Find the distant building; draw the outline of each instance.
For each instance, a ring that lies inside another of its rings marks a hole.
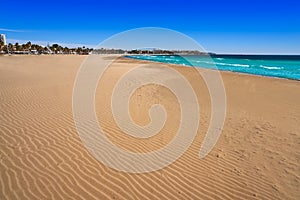
[[[5,34],[0,34],[0,42],[1,40],[4,44],[5,46],[6,44],[6,38]]]

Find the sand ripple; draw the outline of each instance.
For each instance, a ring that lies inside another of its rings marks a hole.
[[[100,163],[89,154],[83,145],[76,131],[72,114],[72,92],[74,79],[78,68],[85,57],[77,56],[15,56],[0,58],[0,199],[198,199],[300,199],[300,175],[300,135],[299,130],[300,114],[300,94],[294,91],[300,91],[300,85],[297,81],[280,80],[227,73],[223,73],[228,97],[228,113],[224,131],[213,151],[204,159],[198,159],[198,153],[210,118],[209,99],[206,88],[201,78],[195,76],[192,69],[185,69],[181,72],[187,76],[200,99],[201,119],[199,132],[189,150],[174,163],[164,169],[144,174],[130,174],[113,170]],[[173,94],[162,88],[155,86],[141,88],[133,95],[131,109],[134,119],[140,124],[146,124],[150,120],[145,112],[152,103],[158,101],[165,105],[168,112],[172,114],[163,130],[156,136],[148,140],[138,141],[123,134],[113,120],[111,112],[106,104],[108,99],[103,98],[122,70],[127,70],[129,61],[124,59],[116,63],[116,67],[107,72],[110,82],[106,82],[106,90],[97,90],[96,101],[97,115],[112,142],[124,149],[135,152],[145,152],[161,148],[171,140],[178,126],[179,118],[179,106]]]

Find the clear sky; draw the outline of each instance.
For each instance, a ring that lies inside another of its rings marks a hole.
[[[39,41],[39,43],[56,42],[64,45],[81,44],[88,46],[96,45],[105,39],[117,33],[130,29],[142,27],[160,27],[172,29],[183,33],[193,38],[208,51],[220,53],[248,53],[271,54],[300,54],[300,2],[288,0],[283,1],[269,0],[220,0],[192,1],[188,0],[176,1],[155,0],[149,1],[126,0],[120,1],[113,0],[101,1],[62,1],[54,0],[48,1],[22,0],[18,1],[10,0],[3,0],[1,6],[0,33],[6,33],[9,42],[21,41]]]

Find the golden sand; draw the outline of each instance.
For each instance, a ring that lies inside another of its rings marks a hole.
[[[75,128],[72,112],[72,93],[77,71],[86,56],[0,56],[0,63],[0,199],[300,199],[300,85],[298,81],[255,76],[226,72],[221,73],[223,78],[227,96],[227,115],[222,134],[212,152],[203,159],[199,159],[198,154],[209,124],[210,114],[210,99],[204,82],[192,68],[172,66],[183,74],[190,82],[199,100],[201,120],[197,136],[187,152],[175,162],[161,170],[142,174],[131,174],[117,171],[107,167],[90,155],[83,145]],[[96,108],[98,119],[112,142],[122,148],[134,152],[146,152],[158,149],[167,144],[174,136],[178,127],[180,109],[175,96],[166,88],[156,85],[150,85],[139,88],[132,96],[130,107],[131,115],[137,124],[144,125],[149,123],[148,109],[154,103],[160,103],[164,105],[169,117],[163,130],[152,138],[141,140],[134,139],[122,133],[113,120],[109,105],[111,89],[120,76],[130,69],[133,62],[145,62],[126,59],[120,59],[115,62],[102,79],[96,93]]]

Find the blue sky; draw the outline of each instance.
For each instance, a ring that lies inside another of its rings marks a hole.
[[[160,27],[172,29],[183,33],[193,38],[208,51],[220,53],[247,53],[270,54],[300,54],[300,2],[287,0],[283,1],[255,0],[235,0],[191,1],[187,0],[177,1],[154,0],[150,1],[135,0],[119,1],[114,0],[100,1],[59,1],[55,0],[47,1],[7,1],[1,2],[1,9],[0,32],[6,34],[9,41],[36,41],[40,43],[55,42],[65,45],[83,44],[87,46],[97,45],[105,39],[120,32],[135,28],[146,27]]]

